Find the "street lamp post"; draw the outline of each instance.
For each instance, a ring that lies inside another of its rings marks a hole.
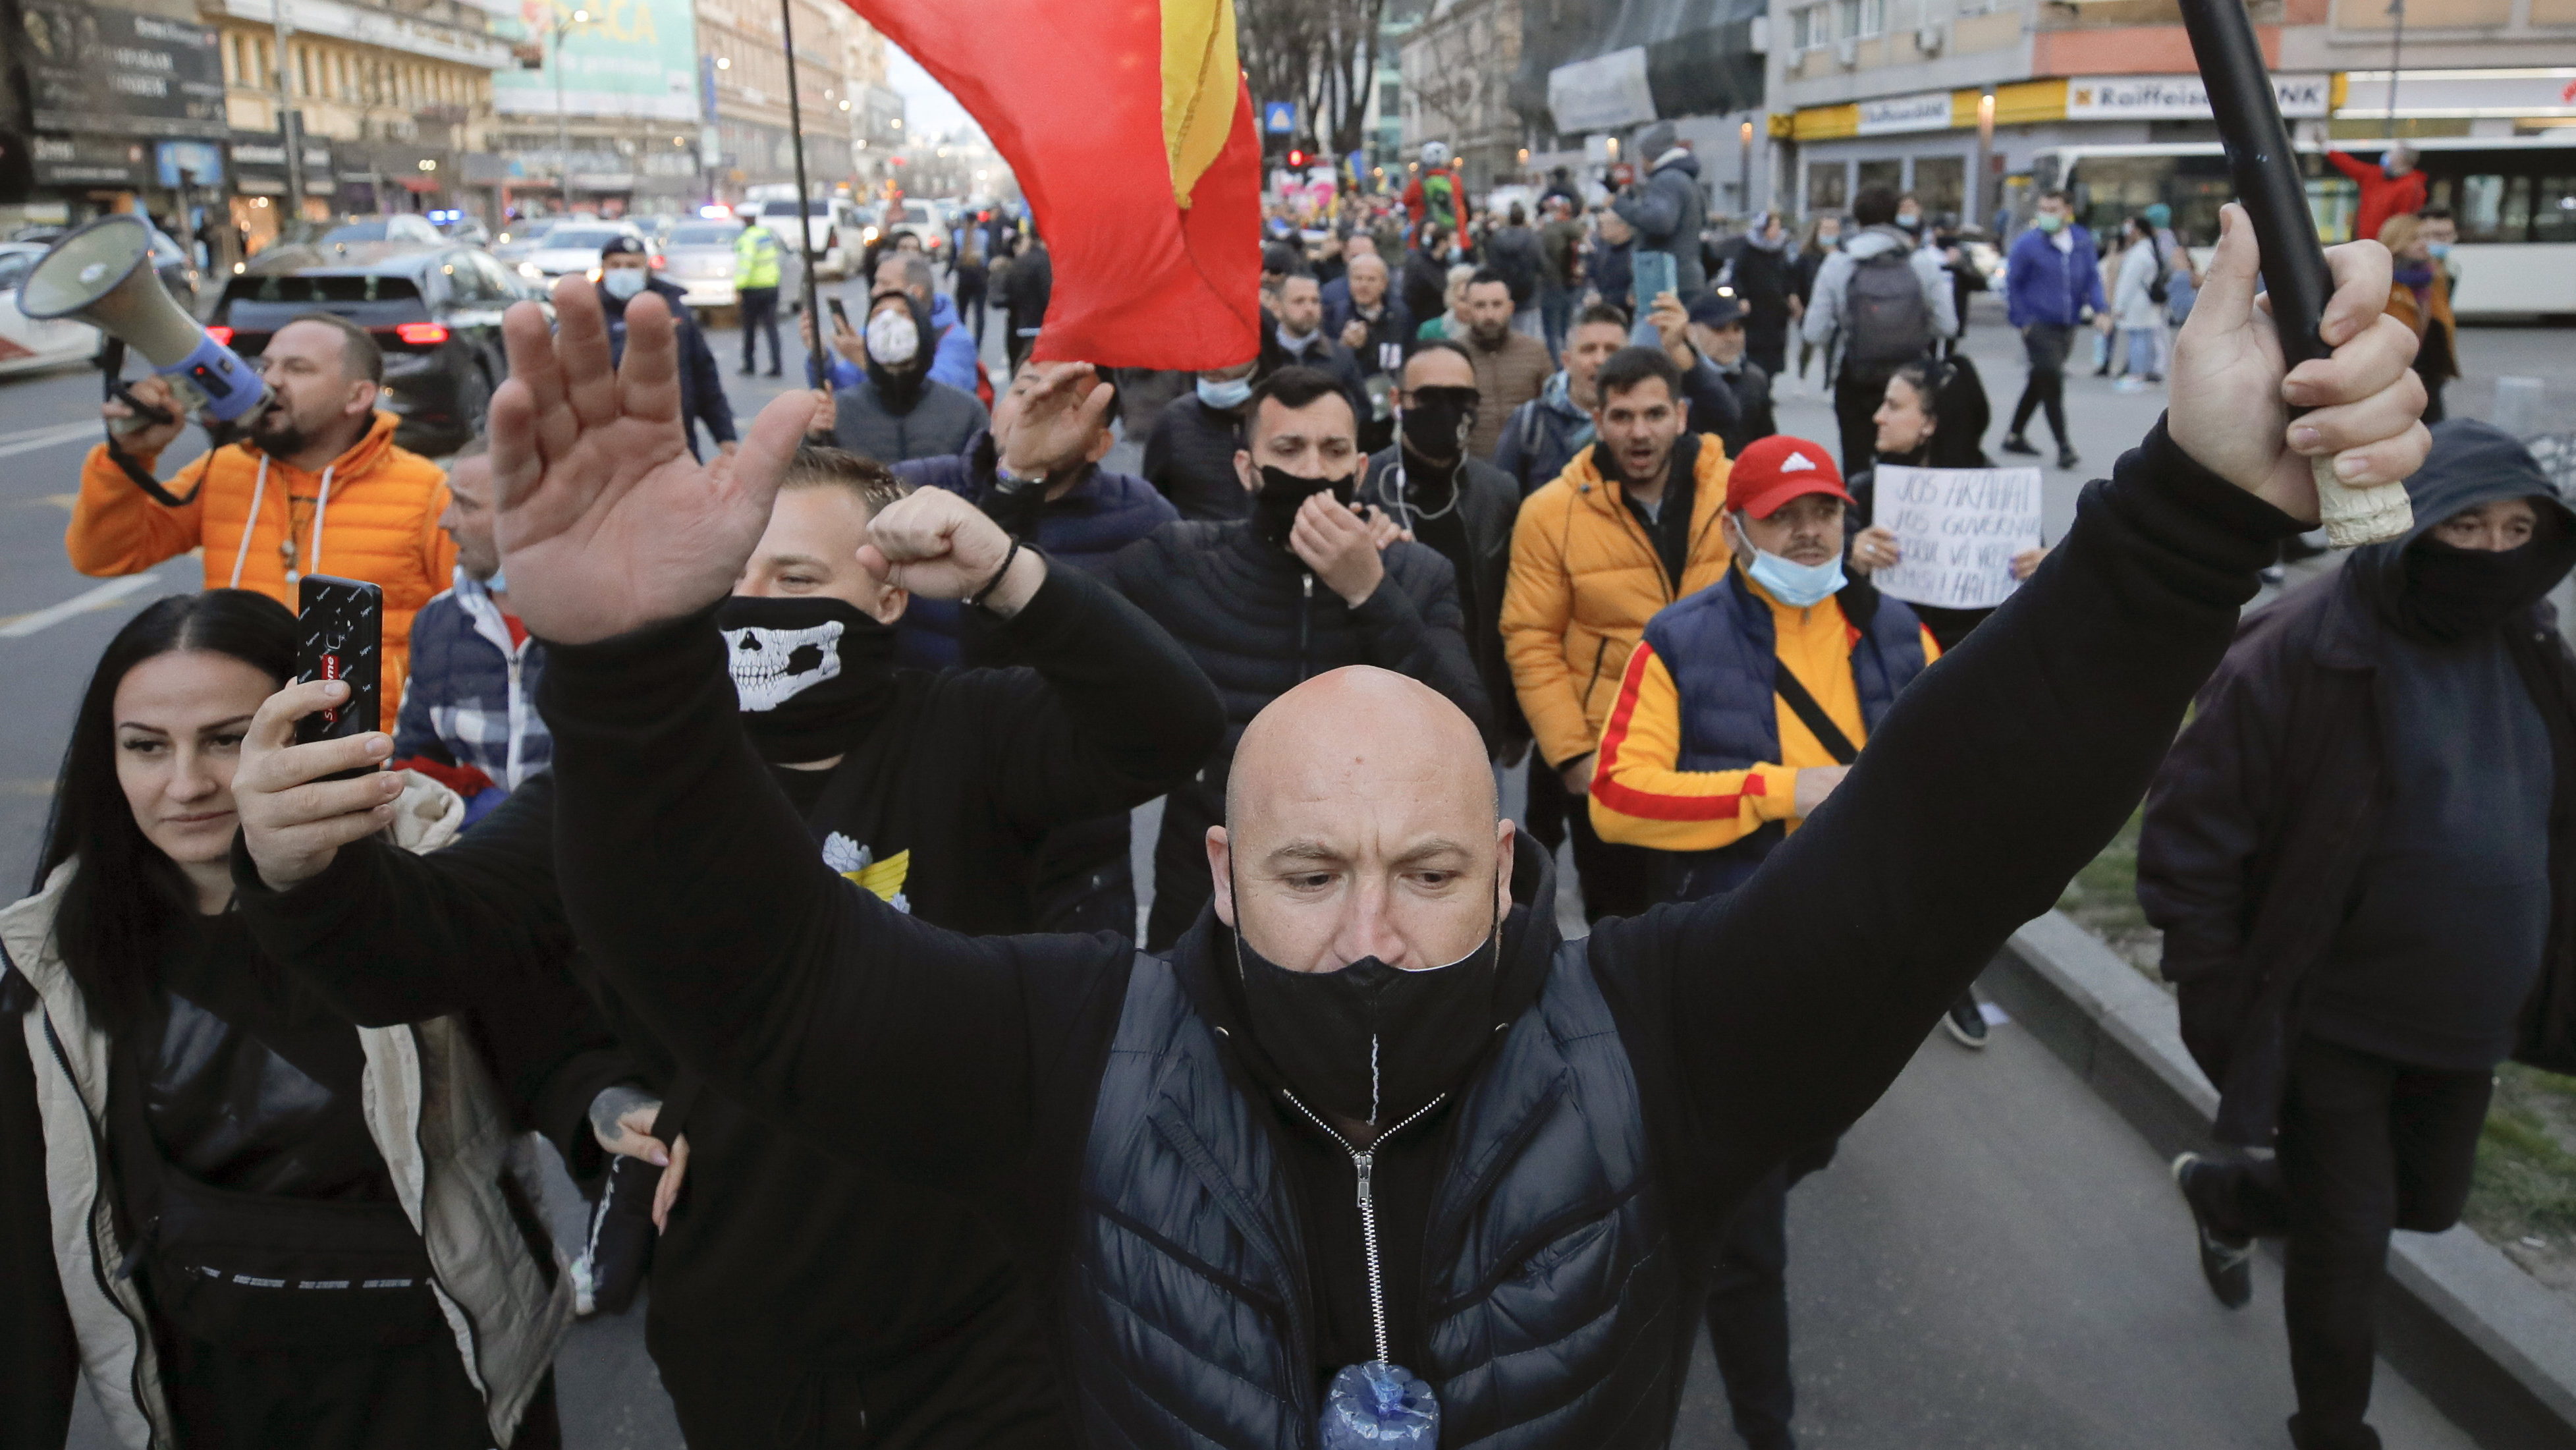
[[[286,17],[286,0],[272,0],[279,125],[286,160],[288,209],[291,219],[300,219],[303,211],[304,189],[298,115],[292,105],[289,84],[288,39],[293,31]]]
[[[565,27],[559,22],[552,27],[553,62],[550,67],[553,77],[558,125],[558,172],[559,206],[564,214],[569,215],[571,206],[569,133],[563,82],[561,50]],[[573,10],[572,24],[588,24],[590,12],[585,8]]]

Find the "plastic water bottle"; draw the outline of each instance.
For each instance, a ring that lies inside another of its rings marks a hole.
[[[1399,1366],[1373,1361],[1339,1369],[1329,1386],[1320,1428],[1321,1450],[1434,1450],[1438,1439],[1439,1409],[1435,1394],[1427,1383]]]

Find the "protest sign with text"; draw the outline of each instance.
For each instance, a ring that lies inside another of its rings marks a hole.
[[[2042,544],[2041,474],[2038,468],[1953,469],[1881,465],[1875,471],[1874,521],[1895,535],[1901,562],[1879,570],[1873,578],[1880,591],[1910,603],[1957,609],[1989,608],[2000,604],[2018,586],[2010,567],[2015,554]]]

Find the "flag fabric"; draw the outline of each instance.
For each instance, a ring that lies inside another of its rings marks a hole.
[[[1051,255],[1053,289],[1033,355],[1042,360],[1079,360],[1101,365],[1201,371],[1241,363],[1259,352],[1260,143],[1237,56],[1232,0],[847,0],[851,8],[919,62],[972,115],[1011,165]]]

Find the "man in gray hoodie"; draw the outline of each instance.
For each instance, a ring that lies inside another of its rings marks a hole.
[[[1959,321],[1953,289],[1940,255],[1894,225],[1900,199],[1890,187],[1864,187],[1853,200],[1852,219],[1861,229],[1825,258],[1818,270],[1802,325],[1804,341],[1827,349],[1827,375],[1833,379],[1843,468],[1848,472],[1873,462],[1876,432],[1873,420],[1889,378],[1903,364],[1929,354],[1937,341],[1958,335]]]

